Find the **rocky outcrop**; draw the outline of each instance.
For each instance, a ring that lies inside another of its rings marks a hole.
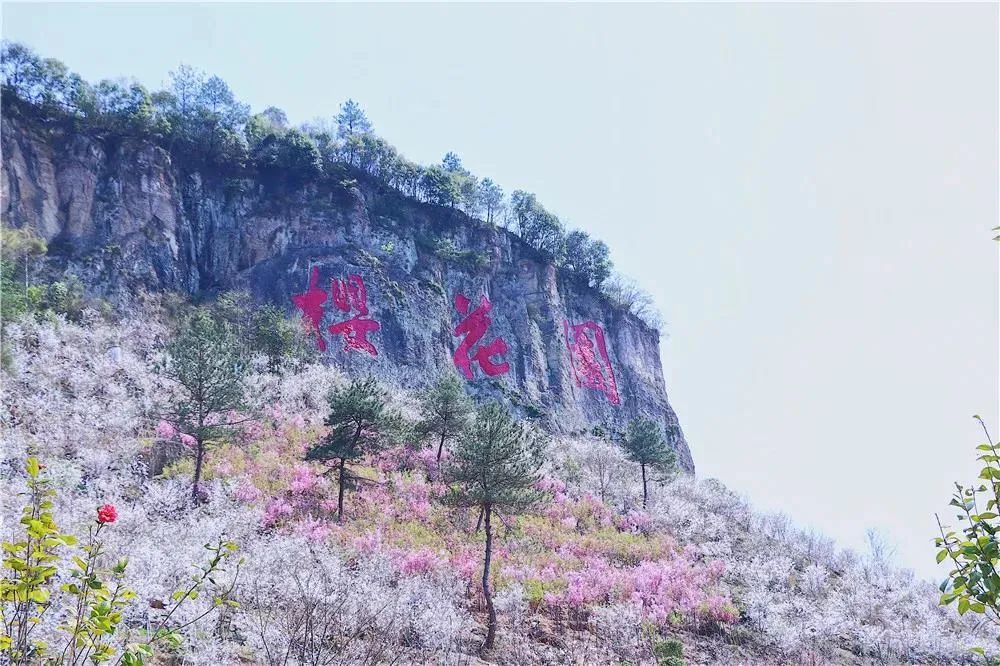
[[[260,299],[303,314],[322,358],[356,373],[370,373],[411,388],[428,384],[444,371],[466,374],[472,393],[504,399],[526,417],[542,419],[553,430],[568,432],[595,428],[620,429],[638,415],[661,422],[684,467],[693,471],[693,463],[676,416],[667,399],[659,353],[659,333],[604,300],[596,291],[567,279],[516,236],[452,210],[414,201],[361,174],[344,172],[296,189],[254,178],[229,178],[173,160],[163,148],[141,139],[105,139],[5,117],[0,135],[4,157],[0,174],[0,211],[5,225],[33,228],[50,242],[50,269],[77,275],[92,290],[126,309],[143,292],[170,290],[191,294],[243,287]]]

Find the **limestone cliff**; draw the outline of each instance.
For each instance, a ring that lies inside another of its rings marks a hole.
[[[33,228],[50,242],[49,270],[78,275],[91,290],[126,308],[144,291],[173,290],[193,294],[243,287],[259,298],[301,313],[312,327],[317,353],[354,373],[371,373],[405,386],[426,385],[442,371],[466,373],[472,392],[504,399],[526,417],[540,418],[552,429],[565,432],[599,427],[622,429],[630,419],[643,415],[661,422],[684,467],[693,472],[693,463],[676,416],[667,399],[656,331],[604,300],[594,289],[570,281],[515,235],[449,209],[413,201],[361,174],[347,171],[295,188],[243,176],[234,178],[172,160],[164,149],[141,139],[101,138],[6,117],[1,130],[3,161],[0,170],[0,211],[5,225]]]

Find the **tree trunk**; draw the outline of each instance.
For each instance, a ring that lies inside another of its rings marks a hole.
[[[487,503],[483,508],[483,513],[485,521],[486,542],[485,543],[485,558],[483,575],[482,580],[482,587],[488,611],[488,629],[486,639],[484,645],[484,650],[489,650],[493,648],[495,640],[497,618],[491,594],[489,588],[489,580],[492,550],[492,535],[491,520],[492,506]]]
[[[203,464],[204,452],[204,443],[201,436],[199,435],[196,441],[196,458],[192,489],[192,497],[197,502],[200,498],[199,487]]]
[[[437,462],[439,466],[440,464],[443,450],[443,446],[445,442],[445,435],[443,432],[441,435],[439,446],[437,453]]]
[[[475,533],[478,533],[481,528],[483,520],[484,511],[482,507],[480,507],[480,511],[479,513],[475,530]]]
[[[646,469],[645,464],[641,464],[642,479],[643,489],[643,509],[645,510],[647,507],[648,496],[647,485]]]
[[[342,457],[339,464],[338,491],[338,523],[343,523],[343,518],[344,497],[345,489],[345,471],[346,459]]]

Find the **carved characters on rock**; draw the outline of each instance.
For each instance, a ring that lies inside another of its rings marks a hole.
[[[614,372],[607,351],[606,341],[602,327],[593,321],[587,321],[580,324],[571,325],[568,321],[564,321],[565,337],[571,360],[575,379],[578,386],[603,392],[607,397],[610,403],[616,405],[621,404]]]
[[[362,277],[353,273],[345,280],[332,280],[333,303],[341,312],[357,312],[355,316],[347,320],[331,325],[329,329],[331,335],[343,335],[343,347],[345,351],[353,350],[366,352],[372,356],[378,356],[377,349],[367,336],[379,330],[381,326],[379,322],[369,317],[367,302],[367,292]]]
[[[371,316],[368,307],[368,294],[363,278],[356,274],[349,274],[346,279],[332,278],[329,293],[321,288],[319,267],[311,267],[307,291],[291,296],[292,302],[301,313],[304,325],[315,338],[320,353],[327,350],[327,336],[341,336],[343,350],[363,352],[374,358],[380,354],[370,336],[381,329],[380,323]],[[475,380],[475,365],[489,378],[507,374],[511,365],[503,358],[509,350],[508,342],[501,336],[489,338],[493,305],[484,293],[475,307],[464,293],[455,293],[453,304],[460,317],[452,332],[459,341],[453,353],[454,365],[468,381]],[[578,386],[603,393],[612,405],[620,405],[620,396],[603,328],[593,320],[574,324],[564,320],[565,339],[575,382]],[[324,327],[324,321],[328,312],[334,315],[341,313],[351,316]]]
[[[304,293],[292,295],[291,299],[294,304],[302,313],[304,324],[309,331],[316,336],[317,346],[322,353],[326,350],[326,344],[321,327],[324,314],[323,305],[328,296],[326,292],[318,286],[319,276],[319,267],[313,267],[310,274],[308,290]]]
[[[374,357],[378,355],[378,350],[368,336],[381,328],[380,323],[369,316],[366,287],[361,276],[352,273],[346,280],[331,279],[331,289],[329,294],[319,286],[319,267],[313,267],[310,272],[309,285],[307,291],[291,296],[293,304],[301,311],[304,325],[316,338],[318,350],[326,352],[327,344],[322,328],[322,324],[325,314],[323,305],[329,298],[336,310],[346,313],[355,313],[353,317],[330,325],[327,330],[332,336],[343,336],[343,351],[358,351],[365,352]]]
[[[482,295],[478,306],[470,313],[471,302],[464,294],[458,293],[454,299],[454,306],[459,313],[465,316],[454,329],[453,336],[464,336],[453,354],[454,364],[469,381],[475,377],[472,365],[474,360],[486,375],[492,377],[507,373],[510,367],[507,362],[495,357],[502,357],[508,350],[508,345],[502,337],[498,337],[472,351],[477,344],[485,335],[492,321],[488,314],[492,309],[492,304],[486,296]]]

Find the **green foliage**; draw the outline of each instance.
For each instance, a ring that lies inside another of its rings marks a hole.
[[[280,177],[293,184],[301,184],[317,177],[322,173],[322,159],[316,143],[309,137],[297,130],[293,129],[279,133],[271,132],[261,139],[252,153],[252,160],[261,172],[272,177]]]
[[[385,392],[373,377],[353,381],[347,386],[333,390],[328,397],[329,412],[325,422],[331,432],[307,453],[307,459],[324,461],[337,459],[356,460],[367,454],[377,452],[383,445],[382,428],[390,414],[387,409]]]
[[[38,292],[32,292],[29,285],[30,267],[33,262],[46,253],[47,249],[46,242],[27,229],[13,229],[0,225],[0,323],[6,323],[35,308],[39,299]]]
[[[423,171],[420,183],[427,201],[439,205],[453,207],[459,202],[461,195],[459,184],[454,175],[441,166],[433,165]]]
[[[601,241],[594,241],[583,231],[576,230],[571,232],[566,236],[565,255],[562,266],[572,278],[584,284],[598,288],[607,280],[611,273],[612,267],[609,250],[606,244]]]
[[[459,506],[489,507],[500,513],[516,514],[532,509],[544,496],[534,488],[539,479],[539,471],[543,457],[545,441],[542,436],[519,422],[498,402],[490,402],[478,410],[472,424],[459,439],[454,448],[452,461],[446,470],[446,478],[452,486],[449,501]]]
[[[658,666],[684,666],[684,662],[683,645],[680,641],[673,639],[664,640],[656,639],[653,644],[653,652]]]
[[[479,207],[485,214],[487,223],[493,224],[495,219],[502,209],[503,205],[504,195],[503,189],[488,177],[479,182],[477,190],[478,202]]]
[[[648,419],[637,419],[630,422],[623,444],[623,449],[630,460],[639,464],[646,465],[663,472],[669,472],[673,470],[676,462],[676,455],[664,440],[661,429],[657,423]]]
[[[175,592],[171,604],[146,632],[122,625],[123,615],[135,602],[137,595],[124,584],[128,561],[123,559],[108,567],[102,566],[105,556],[101,533],[115,518],[99,520],[88,531],[88,537],[79,554],[66,559],[61,550],[78,544],[75,536],[60,531],[52,515],[55,493],[36,458],[27,458],[27,501],[22,511],[19,532],[2,544],[4,577],[0,581],[0,657],[5,663],[63,665],[118,663],[128,666],[140,666],[153,657],[158,644],[177,647],[182,641],[181,632],[223,605],[236,606],[231,598],[238,576],[238,566],[228,587],[218,589],[212,578],[225,570],[226,561],[236,550],[236,544],[222,540],[206,546],[210,553],[208,563],[201,567],[188,586]],[[61,594],[69,611],[58,628],[64,638],[63,645],[50,645],[32,635],[44,614],[52,608]],[[210,584],[214,602],[207,611],[183,623],[170,624],[180,606],[209,590]]]
[[[630,423],[625,437],[620,444],[629,459],[640,465],[643,485],[643,506],[647,506],[648,498],[648,490],[647,467],[665,474],[670,474],[676,470],[676,454],[667,444],[664,440],[660,426],[654,421],[647,419],[636,419]]]
[[[87,305],[83,283],[74,275],[65,280],[38,287],[33,292],[28,290],[36,309],[64,315],[71,321],[80,321],[83,311]]]
[[[386,445],[386,434],[401,426],[399,416],[387,409],[385,392],[373,377],[353,381],[348,386],[333,390],[328,397],[330,411],[325,421],[330,430],[327,435],[307,452],[306,460],[338,461],[339,490],[338,495],[338,521],[342,521],[344,513],[344,492],[351,479],[347,466],[348,462],[378,451]]]
[[[268,367],[271,372],[278,372],[285,363],[299,361],[306,357],[307,342],[302,327],[298,320],[287,317],[279,307],[270,304],[258,306],[247,291],[230,291],[222,294],[213,306],[214,314],[229,325],[235,339],[242,342],[241,348],[247,360],[255,354],[264,354],[268,360]]]
[[[983,464],[979,477],[981,484],[967,487],[956,482],[950,505],[958,510],[956,518],[962,526],[959,531],[948,530],[937,518],[941,536],[935,539],[935,545],[940,549],[937,554],[937,563],[950,560],[953,567],[941,587],[941,605],[949,605],[957,602],[957,611],[961,615],[971,612],[984,615],[995,624],[1000,625],[1000,574],[997,569],[1000,558],[997,537],[1000,524],[1000,454],[981,418],[976,416],[984,431],[987,441],[977,447],[979,461]]]
[[[420,409],[421,419],[417,427],[418,433],[423,437],[433,436],[439,438],[438,444],[437,459],[440,462],[446,440],[461,436],[468,427],[473,413],[473,405],[465,391],[464,384],[453,373],[443,375],[434,386],[422,392]]]
[[[458,250],[451,238],[441,238],[433,242],[432,249],[435,255],[444,261],[454,263],[465,267],[472,270],[481,270],[489,266],[489,259],[485,254],[470,250]]]
[[[537,250],[554,263],[561,263],[565,255],[565,231],[558,217],[546,210],[537,200],[536,195],[517,189],[511,196],[511,212],[521,238],[530,246]]]
[[[474,422],[463,434],[454,450],[452,460],[445,470],[445,476],[451,487],[446,501],[454,505],[478,508],[485,534],[484,568],[481,583],[488,614],[488,629],[483,649],[490,650],[494,644],[497,620],[489,583],[493,535],[491,519],[495,514],[499,517],[527,512],[537,505],[544,496],[535,487],[540,479],[539,472],[542,463],[545,443],[542,437],[514,419],[499,402],[490,402],[478,410]]]
[[[230,325],[212,314],[208,309],[198,308],[184,323],[179,333],[166,347],[166,358],[161,370],[164,376],[175,385],[171,403],[162,417],[180,431],[193,437],[196,441],[195,470],[192,487],[193,496],[198,499],[201,470],[207,444],[224,433],[235,424],[230,415],[242,408],[244,391],[243,380],[248,370],[245,355]]]

